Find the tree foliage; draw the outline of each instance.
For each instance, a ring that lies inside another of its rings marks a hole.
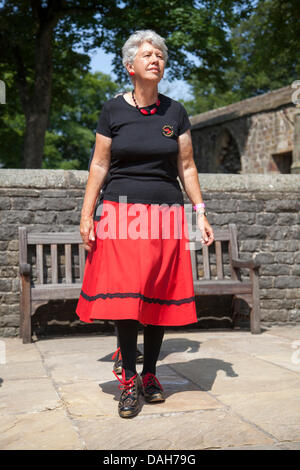
[[[65,91],[65,83],[71,84],[76,71],[89,72],[89,58],[86,53],[96,43],[101,44],[103,32],[100,19],[106,4],[110,5],[115,2],[104,0],[100,2],[89,0],[74,0],[70,1],[62,0],[8,0],[1,3],[0,16],[0,42],[1,56],[0,73],[7,86],[7,97],[14,105],[12,111],[18,114],[20,110],[24,117],[23,125],[17,130],[22,132],[22,149],[18,159],[19,166],[27,168],[39,168],[42,164],[46,130],[49,126],[50,106],[61,106],[68,97]],[[12,114],[7,114],[8,108],[2,113],[1,123],[8,127],[7,132],[12,135],[11,124]],[[83,55],[76,52],[78,45],[84,49]]]
[[[256,5],[251,16],[242,19],[236,27],[232,29],[230,40],[234,63],[224,71],[224,80],[220,87],[219,80],[200,81],[196,75],[192,76],[189,82],[192,86],[194,99],[185,103],[190,114],[196,114],[233,103],[250,97],[259,95],[288,85],[299,78],[300,72],[300,2],[296,0],[260,0]]]
[[[286,85],[299,76],[299,23],[300,3],[295,0],[106,0],[99,1],[85,0],[7,0],[0,3],[0,48],[1,52],[0,75],[7,88],[7,104],[1,107],[0,123],[1,155],[2,165],[8,167],[83,168],[103,99],[129,83],[128,78],[122,64],[121,49],[128,36],[137,29],[153,29],[165,38],[169,50],[168,75],[172,79],[185,79],[193,86],[194,99],[186,105],[191,115],[218,107]],[[100,47],[114,54],[114,71],[118,77],[118,84],[112,84],[108,76],[91,74],[88,52]],[[79,46],[83,52],[78,52]]]
[[[86,171],[90,150],[94,146],[95,136],[95,130],[101,109],[104,103],[115,95],[119,90],[119,85],[111,81],[110,77],[100,72],[93,73],[88,73],[81,76],[79,73],[68,87],[69,98],[67,103],[53,109],[50,116],[50,123],[47,130],[44,151],[43,168],[81,169]]]

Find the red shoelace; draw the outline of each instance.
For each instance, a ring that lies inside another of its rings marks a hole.
[[[145,387],[149,386],[147,385],[152,385],[156,386],[156,383],[163,392],[163,389],[160,383],[155,375],[149,372],[145,374],[146,375],[142,377],[143,385]]]
[[[118,375],[114,372],[116,371],[112,371],[120,383],[118,386],[119,389],[123,391],[125,390],[129,392],[131,391],[131,388],[135,386],[134,380],[137,376],[137,373],[132,377],[128,380],[126,380],[125,376],[125,372],[123,368],[122,373],[122,379],[120,379]]]
[[[119,354],[118,359],[120,360],[122,359],[120,347],[115,351],[115,352],[112,357],[112,361],[117,355],[118,354]]]

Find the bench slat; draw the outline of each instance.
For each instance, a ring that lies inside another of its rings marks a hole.
[[[236,225],[234,224],[229,224],[229,229],[230,239],[228,248],[229,252],[230,266],[232,279],[239,279],[239,274],[238,276],[239,270],[233,267],[232,258],[239,258],[238,253],[237,232]]]
[[[24,275],[24,268],[27,264],[27,232],[26,227],[19,227],[19,258],[20,272],[21,282],[20,287],[21,291],[20,302],[20,335],[23,339],[26,335],[26,340],[30,341],[29,340],[28,335],[28,324],[29,324],[29,330],[31,326],[29,323],[31,321],[30,317],[31,307],[30,284],[30,277]],[[27,272],[30,275],[31,266]]]
[[[210,280],[198,280],[194,282],[194,286],[195,294],[206,295],[226,295],[241,293],[252,293],[252,283],[248,281],[244,281],[242,282],[238,281],[224,280],[213,280],[213,282]]]
[[[66,283],[71,284],[72,282],[72,275],[71,256],[71,244],[65,244],[65,275]]]
[[[37,282],[38,284],[42,284],[44,283],[43,278],[43,245],[41,244],[37,244],[36,247],[36,262],[37,278]]]
[[[78,298],[81,292],[82,284],[75,283],[69,284],[61,283],[56,284],[50,284],[38,285],[31,288],[31,296],[32,300],[35,300],[70,299]]]
[[[51,261],[52,283],[58,283],[58,267],[57,248],[57,244],[51,244]]]
[[[216,260],[217,274],[217,278],[219,279],[223,279],[224,277],[223,271],[222,252],[221,241],[215,241],[215,246]]]
[[[85,263],[85,251],[83,244],[80,244],[79,247],[79,269],[80,281],[83,282],[84,273]]]
[[[20,265],[23,264],[27,264],[27,234],[26,227],[19,227],[19,261]]]
[[[41,233],[29,232],[27,235],[28,244],[63,244],[67,243],[74,244],[82,243],[82,239],[80,233],[76,231],[77,232],[47,232]]]
[[[203,259],[204,279],[210,279],[210,270],[209,255],[209,251],[208,246],[207,246],[203,244],[202,250],[203,258]]]

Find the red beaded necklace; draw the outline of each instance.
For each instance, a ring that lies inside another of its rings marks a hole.
[[[134,102],[136,107],[142,114],[147,115],[152,115],[156,113],[159,105],[160,105],[160,101],[161,100],[157,99],[154,105],[152,105],[144,107],[139,107],[134,96],[134,89],[132,92],[132,98]]]

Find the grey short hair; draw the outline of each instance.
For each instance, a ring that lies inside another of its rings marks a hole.
[[[133,33],[128,39],[125,43],[122,48],[122,61],[125,68],[127,63],[132,64],[134,60],[138,50],[139,46],[144,42],[149,42],[162,51],[165,64],[168,59],[168,49],[163,38],[152,30],[138,30]]]

